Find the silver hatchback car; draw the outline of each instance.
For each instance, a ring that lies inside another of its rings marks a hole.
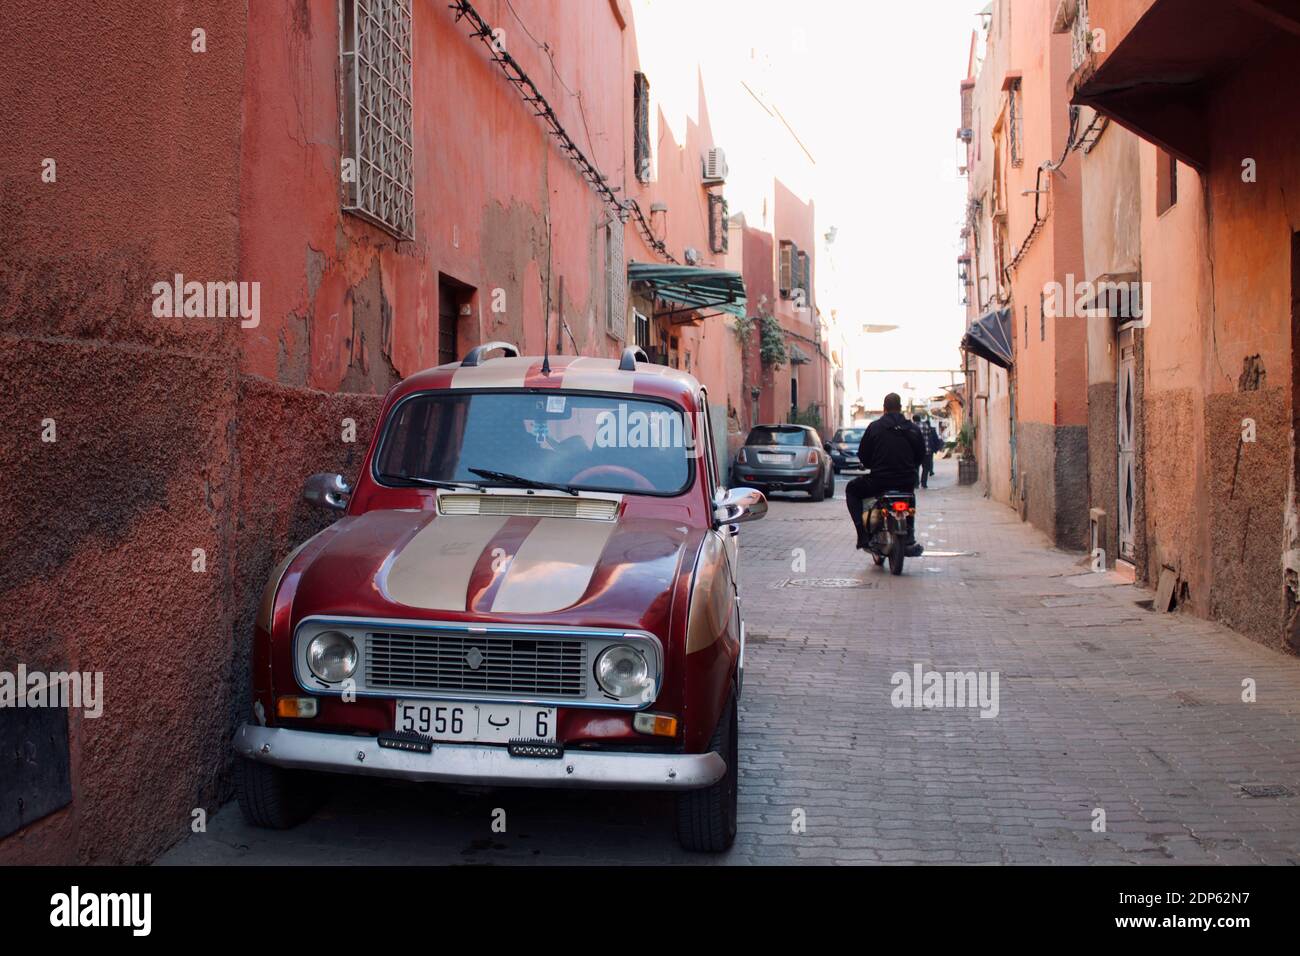
[[[735,482],[764,491],[806,491],[815,502],[835,495],[835,473],[830,456],[825,450],[819,434],[810,426],[789,424],[785,425],[762,425],[754,427],[748,435],[744,446],[738,451],[733,468]]]

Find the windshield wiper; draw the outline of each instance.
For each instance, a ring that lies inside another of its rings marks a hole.
[[[565,484],[547,482],[498,471],[469,467],[468,471],[486,479],[498,481],[517,486],[561,491],[576,496],[580,493],[572,486]]]
[[[460,490],[466,488],[481,490],[481,485],[471,482],[447,481],[416,476],[400,475],[381,473],[377,477],[386,480],[396,482],[405,482],[448,490]]]

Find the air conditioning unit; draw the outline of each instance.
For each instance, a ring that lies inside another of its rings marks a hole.
[[[703,162],[703,179],[705,183],[724,183],[727,175],[727,167],[724,151],[718,147],[713,147],[706,152]]]

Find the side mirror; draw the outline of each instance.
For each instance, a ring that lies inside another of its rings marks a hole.
[[[315,473],[308,478],[304,484],[302,495],[304,500],[313,505],[339,511],[346,510],[349,497],[353,489],[340,473]]]
[[[716,525],[740,523],[761,519],[767,512],[768,508],[766,499],[762,493],[753,488],[741,487],[728,490],[715,501],[714,518]]]

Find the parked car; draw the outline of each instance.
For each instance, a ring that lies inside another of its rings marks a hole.
[[[835,473],[839,473],[847,469],[860,470],[862,466],[857,453],[866,427],[839,428],[825,447],[830,455]]]
[[[705,391],[691,375],[643,362],[639,349],[617,359],[551,357],[548,369],[501,342],[473,349],[462,361],[412,375],[390,391],[354,487],[337,474],[312,475],[303,494],[309,501],[341,512],[340,519],[295,549],[271,574],[256,621],[252,657],[252,712],[235,737],[238,803],[253,825],[283,829],[305,818],[320,800],[317,771],[453,784],[662,790],[676,794],[678,838],[690,850],[721,851],[732,845],[736,830],[738,732],[737,700],[743,689],[745,633],[737,590],[737,524],[763,517],[767,501],[754,489],[724,487],[718,474]]]
[[[738,451],[733,469],[737,481],[764,492],[779,491],[805,491],[815,502],[834,496],[835,474],[831,459],[815,429],[804,425],[756,425],[748,434],[744,446]]]

